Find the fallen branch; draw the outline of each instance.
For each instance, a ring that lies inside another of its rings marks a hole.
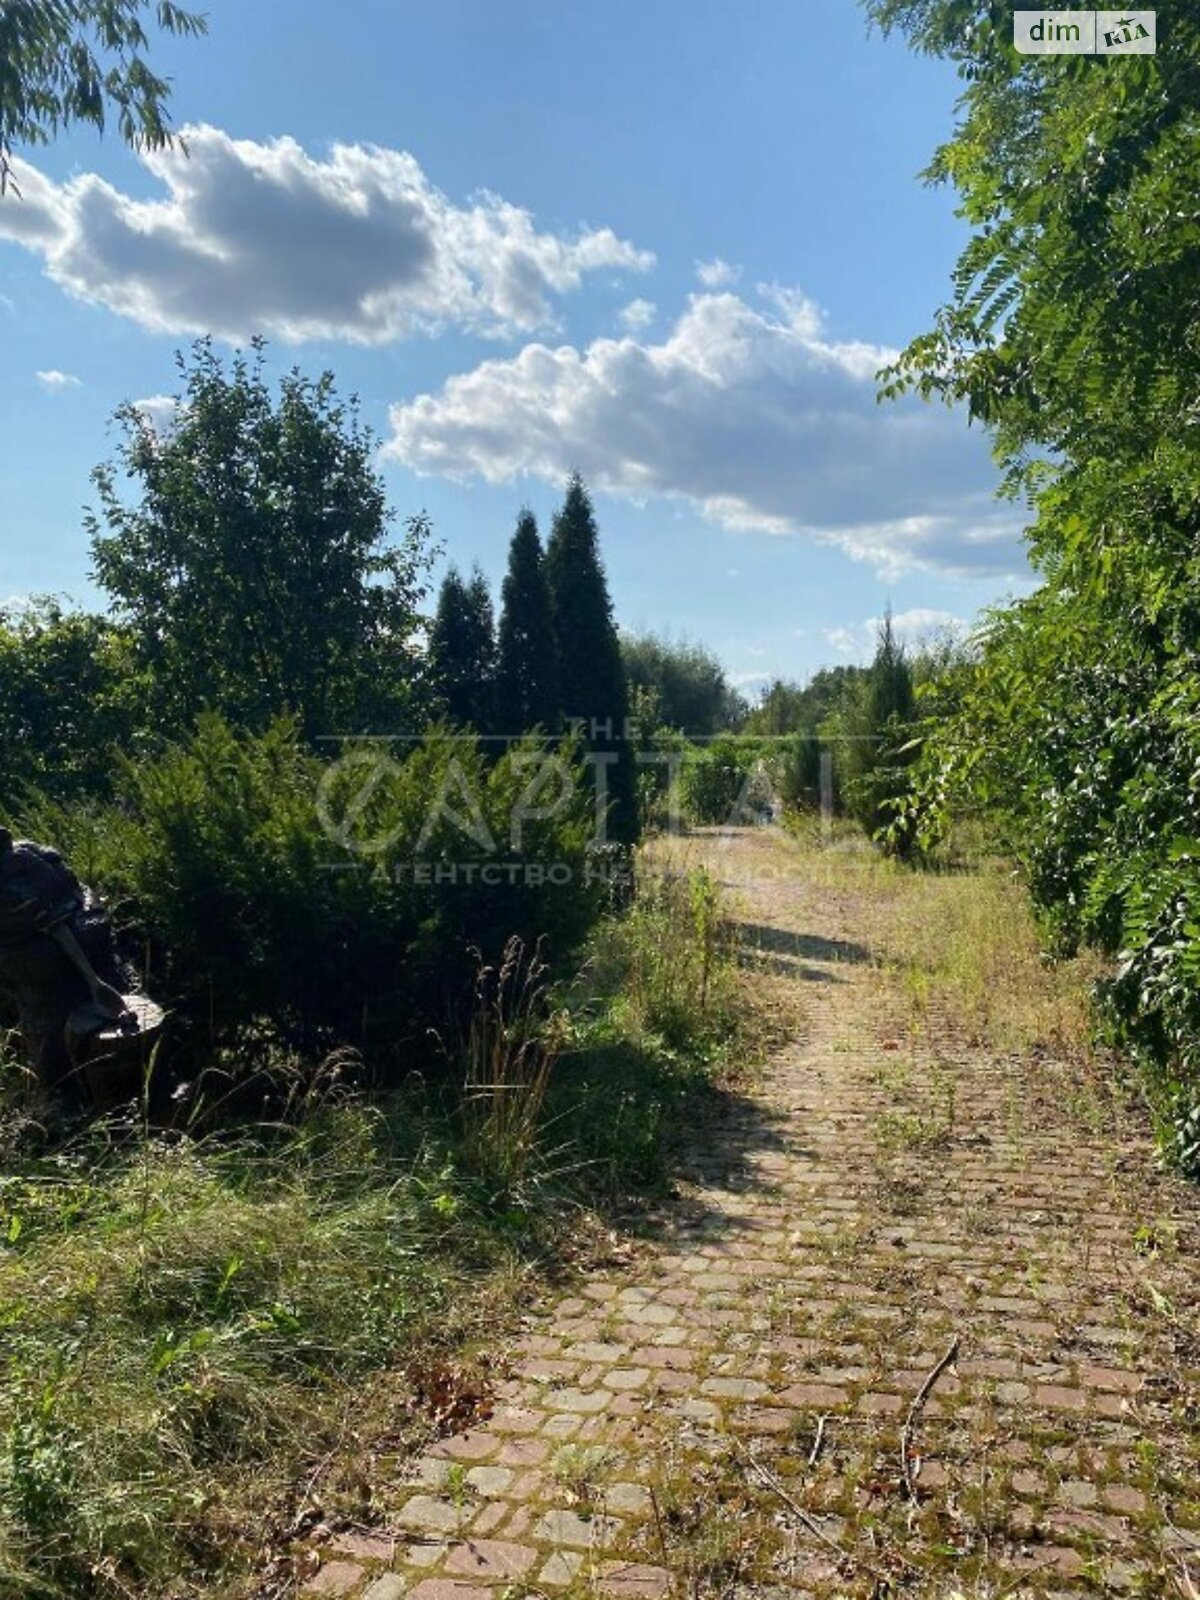
[[[811,1513],[790,1495],[774,1474],[734,1438],[735,1450],[759,1478],[799,1520],[803,1526],[841,1560],[857,1568],[874,1579],[878,1585],[890,1588],[894,1581],[894,1577],[842,1544],[826,1531]],[[905,1566],[912,1566],[904,1557],[897,1557]]]
[[[808,1459],[809,1468],[815,1467],[819,1458],[824,1440],[824,1436],[827,1418],[825,1414],[821,1414],[819,1417],[814,1441]]]
[[[928,1374],[910,1405],[902,1432],[900,1451],[902,1480],[909,1499],[916,1501],[916,1485],[910,1462],[912,1438],[916,1421],[938,1379],[956,1357],[960,1346],[960,1338],[956,1333],[945,1352]]]

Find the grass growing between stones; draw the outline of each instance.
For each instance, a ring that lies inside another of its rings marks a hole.
[[[806,850],[805,877],[813,885],[869,911],[870,953],[898,990],[891,1017],[906,1035],[987,1047],[1002,1052],[1046,1051],[1081,1058],[1090,1054],[1090,984],[1102,974],[1101,962],[1091,954],[1055,961],[1047,956],[1029,908],[1027,892],[1008,863],[966,846],[932,870],[916,870],[884,857],[861,836],[839,828],[822,837],[811,824],[801,822],[797,836]]]
[[[668,1184],[676,1133],[745,1045],[753,998],[734,970],[712,881],[687,875],[649,882],[625,915],[603,924],[583,977],[560,991],[496,1011],[494,991],[453,1080],[372,1101],[344,1090],[313,1095],[295,1120],[196,1136],[155,1132],[133,1113],[51,1140],[14,1098],[1,1131],[7,1159],[0,1203],[0,1596],[134,1596],[251,1592],[251,1573],[284,1564],[291,1541],[314,1525],[372,1524],[381,1460],[486,1413],[489,1379],[480,1347],[495,1349],[503,1329],[551,1273],[588,1259],[589,1240],[611,1236],[602,1216]]]

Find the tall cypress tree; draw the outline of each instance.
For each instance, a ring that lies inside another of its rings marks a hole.
[[[565,719],[582,721],[585,744],[598,755],[616,755],[618,759],[606,767],[609,802],[609,836],[615,840],[631,843],[637,836],[636,782],[632,751],[625,736],[628,713],[628,692],[619,641],[598,543],[598,535],[591,501],[578,473],[571,478],[563,506],[556,515],[546,554],[546,569],[559,662],[559,699]]]
[[[466,584],[455,567],[451,567],[443,582],[429,642],[430,677],[440,709],[449,721],[486,733],[492,728],[496,646],[493,612],[486,580],[477,566]]]
[[[515,736],[538,726],[552,733],[559,725],[559,703],[557,650],[544,555],[533,514],[526,508],[520,515],[510,546],[508,568],[502,587],[502,608],[499,628],[495,710],[497,732]]]

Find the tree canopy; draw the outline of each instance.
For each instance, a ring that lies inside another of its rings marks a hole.
[[[262,728],[283,711],[297,714],[307,735],[392,730],[405,722],[408,687],[416,670],[414,643],[427,563],[427,521],[411,517],[400,540],[391,540],[383,484],[373,466],[374,436],[359,422],[355,405],[340,402],[330,373],[312,381],[293,370],[274,392],[266,377],[262,343],[224,365],[206,340],[179,361],[183,385],[174,424],[160,432],[134,404],[116,413],[124,435],[117,458],[94,472],[101,511],[89,515],[95,573],[132,640],[135,663],[146,671],[156,713],[167,729],[188,727],[202,708],[218,709],[240,726]],[[131,499],[120,493],[122,475],[136,487]]]
[[[729,684],[718,658],[703,645],[684,641],[672,641],[651,633],[621,636],[622,657],[629,688],[650,691],[660,725],[681,731],[692,737],[707,737],[737,725],[746,712],[745,702]]]

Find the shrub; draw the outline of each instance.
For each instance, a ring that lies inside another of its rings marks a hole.
[[[307,753],[292,722],[278,721],[261,734],[239,734],[211,713],[200,720],[195,736],[156,759],[123,764],[115,804],[98,807],[31,797],[17,825],[59,846],[79,874],[105,894],[155,993],[175,1009],[194,1050],[236,1050],[243,1065],[280,1047],[314,1056],[338,1044],[354,1044],[374,1062],[398,1068],[425,1052],[428,1027],[443,1025],[471,993],[474,947],[492,960],[514,933],[531,944],[542,938],[559,963],[582,941],[602,902],[602,886],[589,880],[590,797],[583,784],[572,781],[564,805],[529,798],[530,772],[544,753],[535,740],[516,745],[489,767],[472,741],[434,732],[396,756],[373,745],[350,750],[330,764]],[[565,745],[556,772],[573,781],[573,750]],[[530,815],[513,822],[522,798]]]
[[[730,737],[718,739],[698,752],[684,765],[682,779],[684,807],[691,821],[700,824],[720,824],[762,820],[770,812],[771,784],[756,743]]]

